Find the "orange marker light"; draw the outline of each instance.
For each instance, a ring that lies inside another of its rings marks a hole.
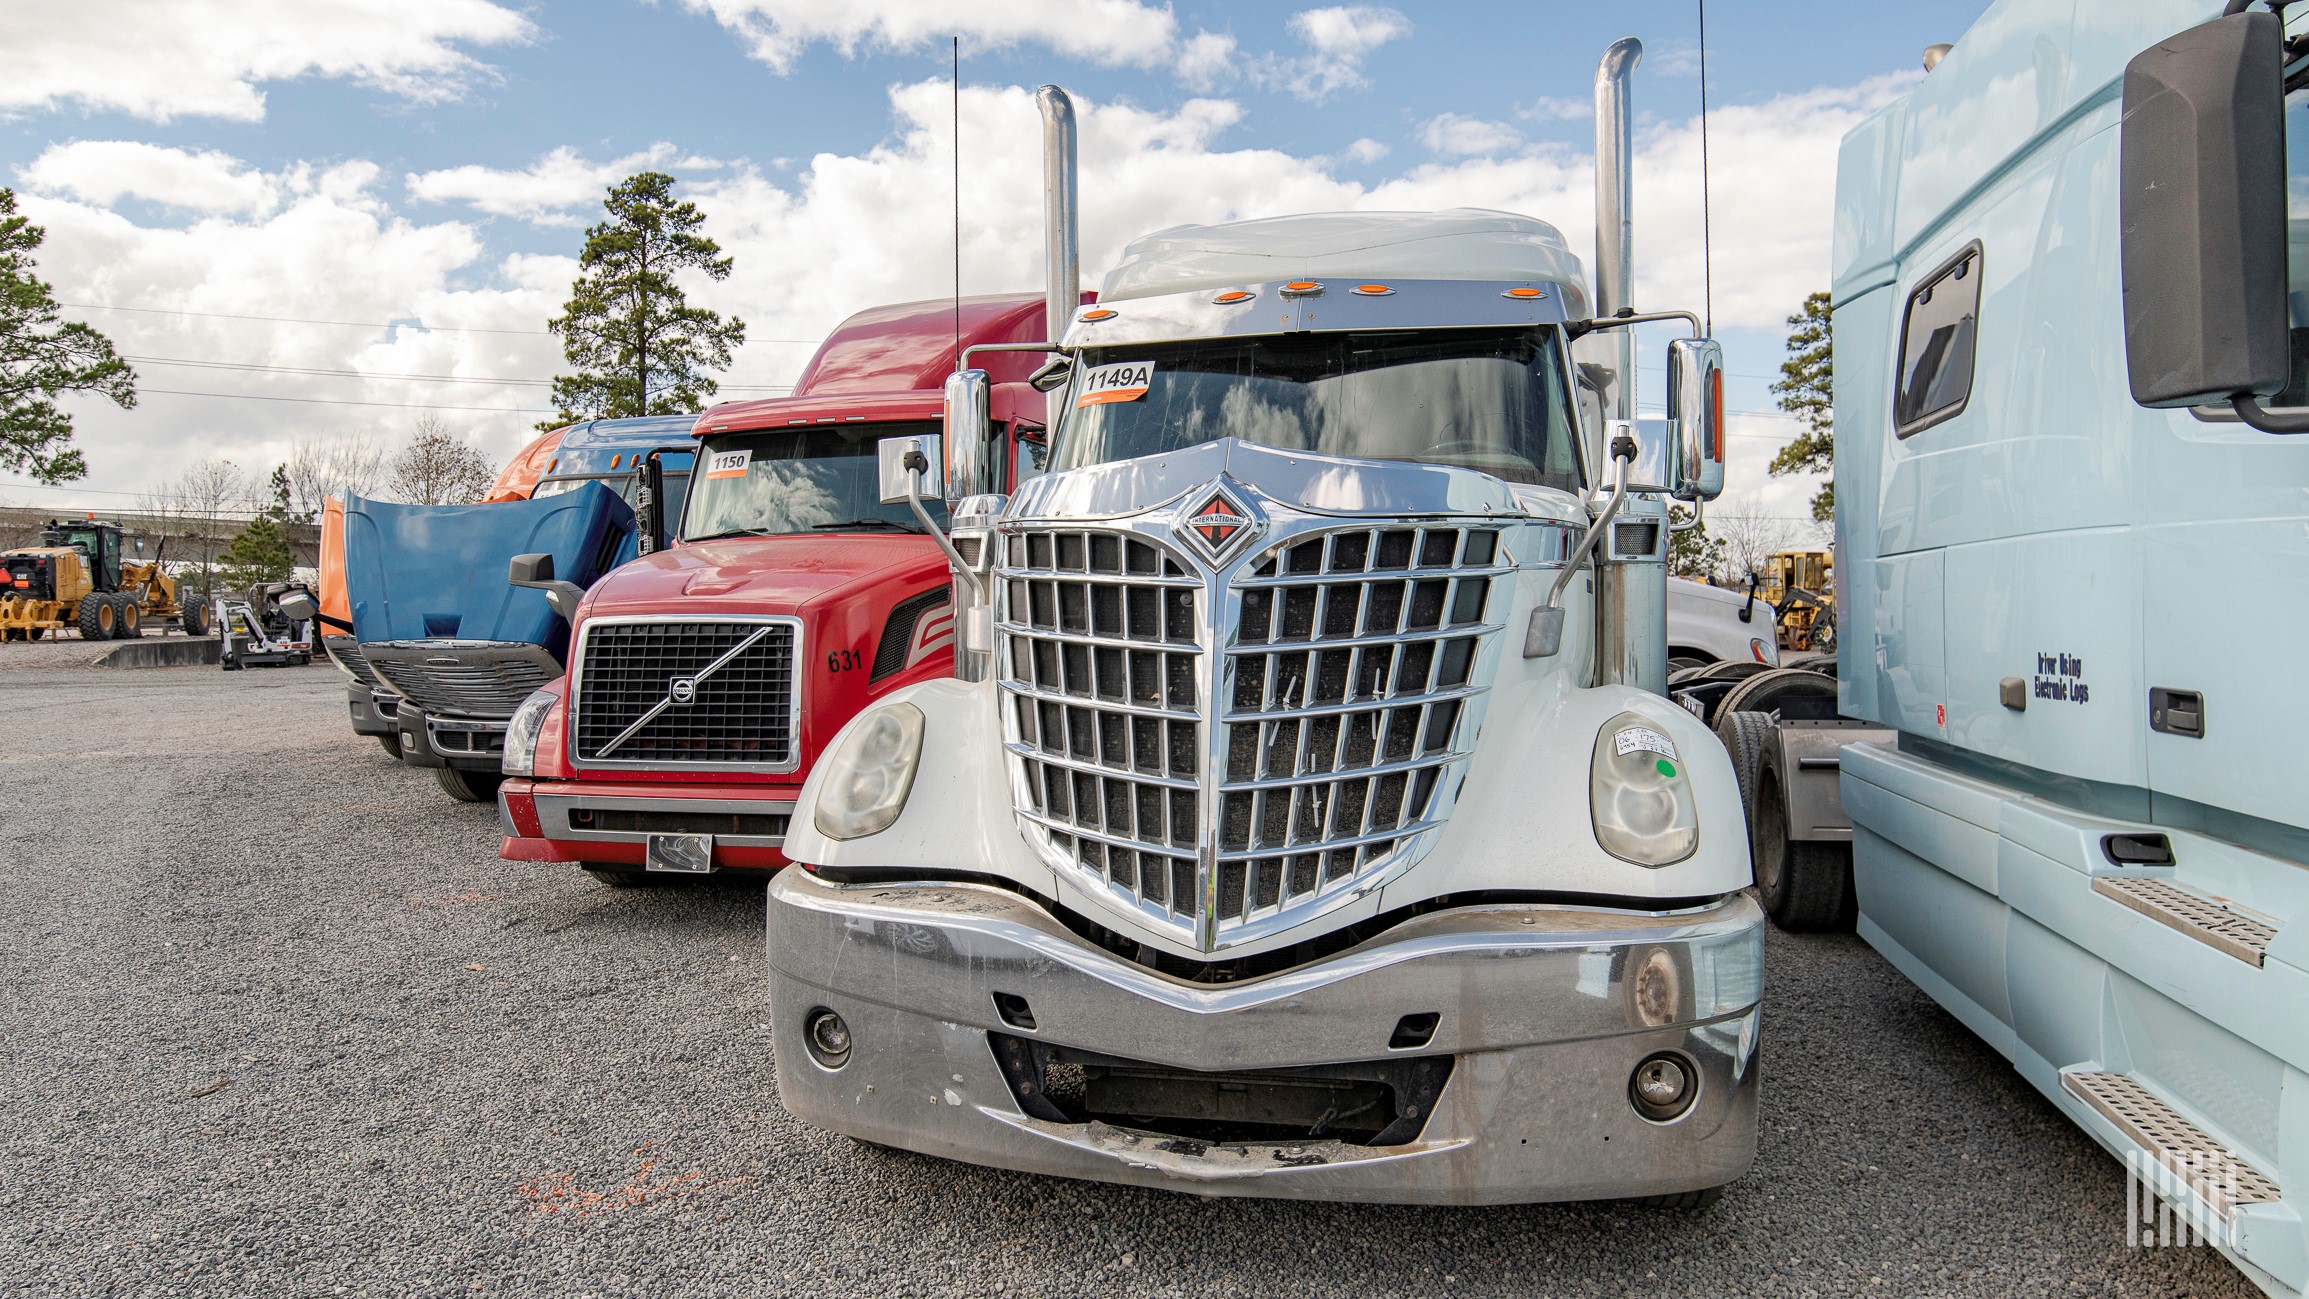
[[[1114,317],[1119,313],[1113,309],[1103,308],[1098,308],[1081,313],[1079,320],[1086,323],[1103,321]]]
[[[610,467],[612,470],[619,468],[622,456],[614,453]]]
[[[1251,300],[1256,296],[1255,292],[1244,290],[1229,290],[1215,295],[1211,300],[1214,304],[1223,305],[1231,305]]]
[[[1707,453],[1711,460],[1721,462],[1724,458],[1720,442],[1724,421],[1723,373],[1720,369],[1710,371],[1708,396],[1711,408],[1711,421],[1713,433]]]
[[[1324,286],[1320,282],[1310,281],[1293,281],[1285,284],[1281,291],[1284,297],[1318,296],[1323,292]]]
[[[1536,299],[1545,297],[1544,289],[1530,287],[1515,287],[1502,293],[1502,297],[1513,299]]]
[[[1364,284],[1356,286],[1349,291],[1354,295],[1368,297],[1392,296],[1396,292],[1389,286],[1378,284]]]

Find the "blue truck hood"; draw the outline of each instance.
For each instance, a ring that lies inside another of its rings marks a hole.
[[[537,644],[564,658],[569,627],[548,606],[542,591],[508,585],[507,566],[514,555],[551,553],[557,577],[585,586],[635,553],[635,514],[616,492],[595,482],[576,490],[536,500],[467,505],[421,506],[348,498],[344,524],[345,583],[357,642],[447,638]]]

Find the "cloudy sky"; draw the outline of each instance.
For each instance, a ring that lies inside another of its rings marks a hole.
[[[48,234],[40,266],[71,314],[103,329],[136,364],[143,401],[129,413],[86,399],[73,405],[91,476],[59,491],[0,476],[0,504],[117,505],[213,455],[262,471],[301,438],[399,440],[429,412],[500,460],[530,435],[561,357],[543,323],[562,303],[605,185],[646,166],[674,173],[736,265],[729,281],[693,287],[693,299],[746,320],[749,338],[722,390],[731,399],[781,392],[825,332],[858,308],[951,290],[956,126],[949,37],[960,36],[961,281],[964,292],[1040,289],[1038,126],[1030,92],[1045,80],[1068,86],[1083,116],[1084,256],[1092,284],[1131,236],[1176,223],[1331,209],[1500,208],[1554,221],[1583,255],[1592,241],[1592,74],[1602,48],[1624,34],[1646,43],[1638,76],[1637,301],[1646,309],[1711,306],[1734,380],[1733,494],[1777,515],[1802,516],[1809,485],[1766,478],[1762,466],[1793,428],[1764,391],[1781,357],[1782,319],[1826,280],[1835,145],[1851,124],[1916,82],[1922,46],[1962,35],[1984,0],[1867,4],[1714,0],[1706,34],[1713,291],[1703,281],[1699,31],[1696,0],[1349,5],[1128,0],[84,0],[0,6],[0,179]]]

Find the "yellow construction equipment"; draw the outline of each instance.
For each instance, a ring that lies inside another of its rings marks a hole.
[[[1760,595],[1775,611],[1779,649],[1795,651],[1824,651],[1833,649],[1836,629],[1833,582],[1834,566],[1833,552],[1825,550],[1791,550],[1772,553],[1766,559]]]
[[[49,633],[75,629],[88,641],[140,637],[146,624],[175,622],[187,635],[204,636],[209,630],[209,607],[199,598],[181,600],[177,581],[165,573],[161,561],[166,539],[150,559],[125,560],[120,525],[92,519],[61,524],[51,519],[42,532],[42,545],[0,552],[0,641],[37,640]]]

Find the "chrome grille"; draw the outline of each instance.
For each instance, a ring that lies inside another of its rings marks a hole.
[[[573,757],[580,764],[618,767],[715,766],[788,771],[794,767],[795,667],[799,626],[790,618],[667,622],[588,620],[581,633],[570,733]],[[676,700],[676,680],[690,682],[688,700]]]
[[[1198,604],[1205,583],[1180,557],[1147,540],[1106,530],[1027,529],[1007,534],[1000,576],[1009,749],[1014,756],[1021,812],[1047,832],[1050,847],[1128,901],[1175,924],[1191,926],[1198,913],[1197,848],[1201,838],[1203,757]]]
[[[1258,555],[1234,577],[1239,617],[1225,659],[1226,700],[1216,910],[1222,931],[1348,888],[1378,872],[1407,840],[1441,823],[1434,793],[1453,765],[1465,757],[1461,734],[1467,701],[1482,691],[1475,674],[1495,578],[1502,574],[1496,529],[1452,527],[1355,528],[1287,538]]]
[[[998,573],[1001,672],[1016,808],[1057,865],[1203,949],[1280,926],[1389,870],[1449,806],[1437,793],[1465,756],[1470,701],[1482,693],[1477,661],[1490,632],[1494,580],[1507,572],[1496,527],[1328,527],[1291,532],[1214,579],[1158,537],[1126,529],[1021,526],[1004,531]]]
[[[558,667],[541,648],[524,643],[444,642],[376,642],[359,648],[369,670],[386,686],[428,714],[499,719],[509,718],[529,695],[558,676]]]
[[[322,638],[324,651],[360,683],[374,687],[380,684],[354,638],[349,635],[333,635]]]

